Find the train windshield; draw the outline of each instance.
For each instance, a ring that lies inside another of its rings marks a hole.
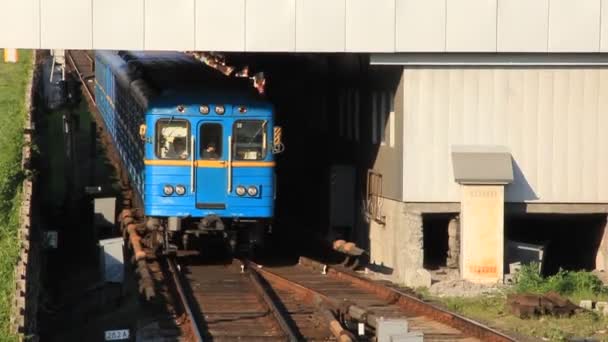
[[[162,119],[157,121],[156,128],[156,154],[159,159],[188,159],[190,155],[190,145],[189,141],[190,131],[190,127],[188,121],[184,120]]]
[[[267,138],[266,129],[267,125],[267,121],[257,120],[239,120],[234,123],[233,129],[234,143],[234,160],[262,160],[266,157]]]

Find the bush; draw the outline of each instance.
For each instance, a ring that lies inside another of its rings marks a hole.
[[[583,271],[568,271],[560,270],[557,274],[547,277],[543,277],[538,273],[539,267],[538,263],[522,266],[521,270],[516,274],[516,280],[515,291],[519,293],[530,293],[541,294],[554,291],[566,296],[590,295],[595,296],[608,295],[608,289],[598,277],[589,272]]]

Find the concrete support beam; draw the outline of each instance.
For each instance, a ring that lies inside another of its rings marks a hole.
[[[460,245],[460,221],[459,216],[451,219],[448,225],[448,253],[446,263],[447,267],[456,269],[459,267]]]
[[[597,214],[604,213],[608,214],[608,204],[604,203],[505,203],[505,213],[508,214]],[[434,203],[428,202],[408,202],[404,204],[406,211],[413,212],[421,212],[422,214],[443,213],[461,213],[461,203],[445,202],[438,202]]]
[[[602,235],[601,242],[596,255],[595,269],[599,271],[604,271],[608,270],[608,220],[606,220],[602,229]]]
[[[461,272],[462,278],[476,283],[494,283],[501,282],[503,278],[504,250],[504,185],[462,185],[461,190],[462,201],[461,222],[461,235],[462,239],[461,258]]]

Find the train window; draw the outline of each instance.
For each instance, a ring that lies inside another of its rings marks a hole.
[[[190,131],[189,122],[185,120],[162,119],[157,121],[156,128],[156,154],[159,159],[187,159],[190,155],[190,145],[189,141]]]
[[[234,123],[233,131],[234,141],[234,154],[233,156],[235,160],[263,160],[266,154],[267,138],[266,130],[267,125],[267,121],[257,120],[239,120]]]
[[[212,160],[215,159],[219,159],[222,154],[222,125],[217,123],[206,123],[201,126],[200,131],[201,150],[200,153],[202,159]]]

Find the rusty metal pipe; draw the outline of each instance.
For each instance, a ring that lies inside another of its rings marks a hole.
[[[331,333],[335,336],[338,341],[343,342],[349,342],[356,341],[356,338],[348,331],[344,329],[340,323],[329,309],[325,308],[320,308],[319,310],[321,314],[328,322]]]
[[[145,259],[146,255],[141,245],[141,238],[138,234],[136,230],[137,226],[136,224],[129,224],[127,228],[127,230],[129,234],[129,239],[134,251],[134,257],[136,261],[137,261]]]

